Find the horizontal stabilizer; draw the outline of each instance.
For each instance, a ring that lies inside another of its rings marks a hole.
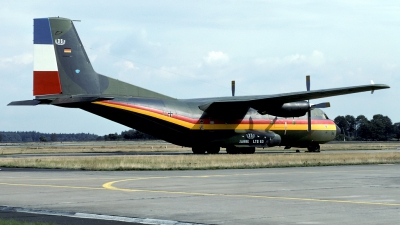
[[[82,103],[86,103],[90,102],[106,100],[111,100],[115,98],[113,97],[108,97],[90,96],[77,96],[79,97],[62,98],[58,98],[52,101],[51,104],[54,105],[60,105],[71,104]]]
[[[35,106],[41,103],[41,101],[37,100],[25,100],[21,101],[14,101],[8,104],[8,106]]]
[[[87,96],[74,96],[70,97],[54,98],[43,98],[30,100],[18,101],[14,101],[8,104],[8,106],[35,106],[41,104],[46,104],[57,105],[61,106],[64,105],[68,105],[80,103],[88,103],[98,101],[107,100],[111,100],[115,98],[113,97],[97,96],[91,96],[85,95]]]

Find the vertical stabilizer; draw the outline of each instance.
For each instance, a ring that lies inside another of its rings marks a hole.
[[[57,62],[54,49],[49,19],[34,19],[34,62],[33,85],[33,95],[37,96],[38,95],[61,94],[62,90],[58,70]]]
[[[55,17],[34,19],[34,70],[33,95],[41,99],[50,98],[69,97],[77,95],[104,96],[125,96],[155,98],[170,99],[170,97],[133,85],[96,73],[93,68],[71,19]]]
[[[72,20],[64,18],[53,17],[49,18],[44,18],[34,19],[34,95],[84,95],[88,94],[93,95],[100,95],[109,85],[107,78],[96,73],[93,69],[74,26]]]

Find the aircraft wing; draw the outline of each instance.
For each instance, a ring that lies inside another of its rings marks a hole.
[[[253,108],[257,110],[261,110],[266,107],[270,106],[279,105],[286,103],[315,99],[356,93],[368,91],[372,92],[376,90],[390,88],[388,85],[382,84],[371,84],[367,85],[346,87],[308,91],[285,93],[273,95],[247,96],[230,97],[222,98],[210,99],[210,101],[204,104],[199,105],[199,109],[207,112],[212,114],[216,113],[221,114],[223,110],[226,114],[227,113],[244,108]]]

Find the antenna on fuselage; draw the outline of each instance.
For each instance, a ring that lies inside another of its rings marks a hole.
[[[231,84],[232,96],[235,96],[235,80],[232,80]]]

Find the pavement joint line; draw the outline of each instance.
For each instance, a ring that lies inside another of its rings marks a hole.
[[[302,201],[321,202],[342,203],[355,204],[370,205],[393,206],[400,206],[400,203],[393,203],[371,202],[354,201],[346,200],[320,199],[310,198],[300,198],[294,197],[274,196],[253,195],[233,194],[226,194],[212,193],[190,192],[184,192],[161,190],[156,190],[134,189],[129,189],[119,188],[112,186],[114,183],[126,181],[130,181],[130,179],[122,180],[109,182],[104,184],[101,188],[91,187],[70,186],[54,185],[26,184],[0,183],[0,185],[18,186],[37,187],[65,188],[74,189],[102,190],[108,190],[130,192],[144,192],[153,193],[176,194],[183,195],[206,196],[234,197],[247,198],[259,198],[270,199],[291,200]]]
[[[130,189],[118,188],[113,186],[113,184],[121,182],[142,180],[155,179],[183,178],[200,178],[219,177],[238,176],[259,175],[263,175],[267,173],[259,173],[255,174],[251,173],[249,174],[230,174],[224,175],[218,174],[212,175],[178,176],[165,176],[143,177],[133,178],[114,181],[108,182],[103,184],[102,187],[92,187],[74,186],[56,185],[34,184],[24,184],[4,183],[0,183],[0,185],[19,186],[43,187],[60,188],[82,189],[97,190],[109,190],[129,192],[141,192],[158,193],[175,194],[186,195],[209,196],[238,197],[245,198],[261,198],[270,199],[293,200],[301,201],[324,202],[341,203],[356,204],[371,205],[394,206],[400,206],[400,203],[393,203],[371,202],[354,201],[346,200],[323,199],[309,198],[300,198],[294,197],[274,196],[251,195],[233,194],[225,194],[211,193],[189,192],[184,192],[161,190]],[[347,172],[345,171],[333,171],[336,172]],[[375,170],[366,170],[369,171],[377,171]],[[359,170],[362,171],[367,171],[365,170]],[[283,174],[281,173],[275,173],[278,174]]]
[[[156,225],[206,225],[206,224],[187,222],[168,220],[145,218],[129,217],[98,214],[87,213],[73,212],[63,212],[48,210],[33,209],[16,207],[4,206],[0,206],[0,211],[8,211],[35,214],[58,216],[87,219],[93,219],[113,221],[127,222],[136,223]]]
[[[358,201],[344,200],[325,199],[309,198],[289,197],[279,196],[272,196],[256,195],[234,194],[207,193],[197,192],[191,192],[171,191],[163,190],[137,189],[133,189],[119,188],[112,186],[116,183],[124,182],[129,181],[133,181],[136,179],[126,179],[124,180],[119,180],[110,182],[103,184],[103,188],[115,191],[134,192],[162,193],[167,194],[191,195],[198,196],[212,196],[229,197],[252,198],[276,199],[283,200],[305,201],[316,202],[344,203],[350,204],[369,205],[393,206],[400,206],[400,203],[393,203],[371,202]]]
[[[70,186],[58,185],[54,185],[36,184],[24,184],[6,183],[0,183],[0,185],[14,186],[18,186],[35,187],[43,187],[60,188],[78,189],[101,190],[104,190],[104,188],[97,187],[93,187],[75,186]]]
[[[151,176],[147,177],[125,178],[123,179],[134,179],[141,180],[152,179],[173,178],[201,178],[218,177],[239,176],[247,176],[268,175],[288,174],[292,174],[297,172],[268,172],[266,173],[260,173],[228,174],[222,174],[200,175],[192,175],[170,176]],[[70,180],[111,180],[116,178],[82,178],[76,179],[72,178],[62,179],[54,179],[42,178],[14,177],[2,177],[2,179],[28,180],[45,180],[52,181],[61,180],[63,181]],[[346,170],[342,170],[344,171],[330,171],[330,173],[345,173],[349,172]],[[377,170],[355,170],[351,172],[366,171],[377,172]],[[320,173],[321,171],[316,172],[312,171],[307,171],[305,172],[301,172],[302,174],[307,173]],[[395,165],[393,164],[388,164],[391,165]],[[385,165],[387,164],[382,164]]]

